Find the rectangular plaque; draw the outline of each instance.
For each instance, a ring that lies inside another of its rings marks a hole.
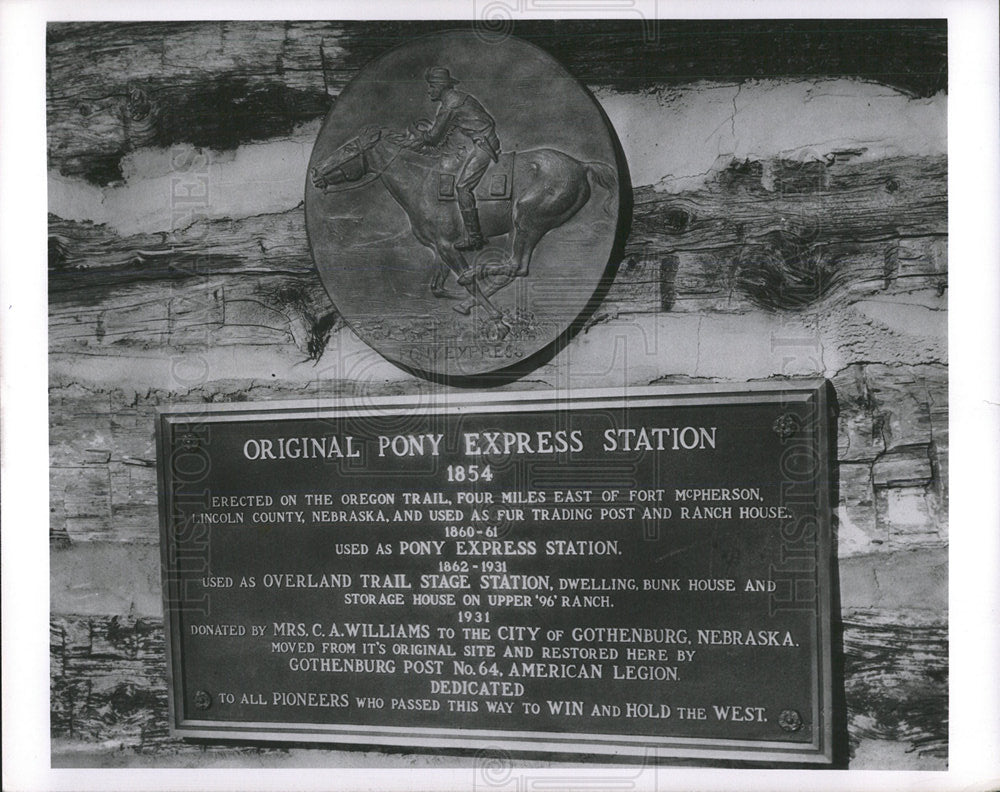
[[[171,728],[179,736],[727,759],[804,763],[831,762],[829,415],[824,382],[587,391],[566,399],[527,393],[451,393],[409,398],[184,406],[161,411],[157,431]]]

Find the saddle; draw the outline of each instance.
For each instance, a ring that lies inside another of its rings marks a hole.
[[[482,179],[474,190],[474,195],[477,201],[502,201],[511,199],[513,170],[515,152],[504,152],[499,155],[497,162],[491,165]],[[448,171],[438,171],[438,201],[454,201],[456,197],[456,183],[457,173]]]

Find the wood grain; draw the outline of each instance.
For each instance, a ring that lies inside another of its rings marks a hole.
[[[899,613],[869,612],[850,614],[843,622],[845,685],[850,742],[854,745],[866,738],[889,739],[905,743],[918,755],[948,758],[948,629],[940,623],[927,623],[901,618]]]
[[[865,297],[906,301],[916,293],[932,310],[946,307],[946,171],[941,158],[903,158],[874,164],[835,160],[826,165],[814,189],[782,192],[773,180],[764,188],[759,178],[722,172],[709,190],[673,195],[639,189],[625,256],[601,309],[605,314],[778,312],[810,309],[828,316],[842,305]],[[50,351],[57,352],[138,347],[239,343],[293,345],[308,356],[315,356],[337,319],[311,264],[301,209],[234,220],[199,221],[178,232],[120,237],[105,227],[50,218]]]
[[[65,175],[82,176],[99,185],[121,180],[121,157],[137,148],[185,143],[225,150],[252,140],[264,140],[289,133],[297,124],[323,116],[338,93],[365,63],[412,37],[440,30],[476,30],[485,38],[512,32],[552,53],[579,80],[591,87],[612,86],[620,90],[639,91],[709,79],[732,82],[780,77],[853,76],[894,86],[913,95],[928,96],[947,87],[946,25],[940,21],[847,20],[827,21],[645,21],[637,20],[520,21],[509,26],[452,21],[396,22],[224,22],[59,23],[48,26],[47,103],[49,165]]]

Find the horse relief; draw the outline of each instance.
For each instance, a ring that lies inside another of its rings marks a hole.
[[[609,275],[612,256],[622,232],[623,159],[613,130],[595,100],[549,54],[513,37],[488,45],[470,31],[457,31],[414,38],[368,64],[338,96],[318,136],[306,179],[306,229],[319,274],[337,309],[358,335],[392,361],[421,373],[467,376],[516,366],[569,330]]]
[[[510,196],[501,201],[483,202],[481,229],[486,240],[509,234],[511,243],[501,262],[472,266],[458,247],[464,231],[458,206],[438,199],[444,156],[414,149],[408,133],[370,127],[359,132],[310,171],[311,185],[325,192],[345,185],[368,184],[375,176],[408,216],[412,233],[421,244],[433,251],[437,266],[430,281],[430,292],[438,297],[451,297],[444,284],[450,271],[472,297],[454,306],[455,311],[468,315],[475,300],[504,328],[503,314],[490,302],[490,297],[515,279],[528,276],[533,251],[545,234],[569,221],[593,196],[595,186],[604,192],[602,209],[608,217],[612,217],[612,199],[618,195],[615,169],[603,162],[582,162],[559,150],[546,148],[513,153]]]

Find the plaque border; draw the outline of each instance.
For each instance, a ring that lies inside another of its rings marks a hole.
[[[817,599],[816,620],[817,634],[813,643],[813,738],[809,743],[694,737],[461,729],[457,728],[199,720],[184,717],[181,700],[174,690],[183,690],[183,667],[177,623],[169,604],[178,601],[176,582],[170,577],[171,555],[166,465],[170,427],[175,424],[261,420],[279,420],[386,415],[422,410],[438,414],[470,414],[501,410],[508,412],[662,406],[720,406],[750,404],[813,404],[812,424],[821,473],[831,461],[830,428],[835,415],[825,379],[812,378],[750,383],[719,383],[569,390],[555,395],[548,391],[434,392],[416,396],[348,397],[248,402],[173,405],[157,408],[155,429],[169,732],[172,738],[364,745],[404,748],[499,749],[530,753],[617,755],[645,759],[697,759],[826,765],[833,763],[832,596],[832,510],[829,478],[820,475],[815,482],[817,514],[815,551]]]

